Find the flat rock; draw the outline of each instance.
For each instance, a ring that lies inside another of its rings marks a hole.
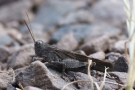
[[[20,48],[20,50],[12,54],[9,58],[7,62],[8,67],[10,67],[14,69],[15,69],[29,65],[32,61],[32,57],[30,56],[35,55],[34,51],[34,47],[33,44],[26,44],[28,45],[24,45],[24,46]]]
[[[43,4],[42,2],[42,5],[38,8],[36,17],[35,18],[32,22],[41,23],[39,24],[43,25],[45,30],[47,30],[54,26],[55,26],[58,21],[64,14],[73,10],[75,10],[81,8],[87,7],[88,3],[87,5],[87,0],[82,0],[84,1],[80,0],[79,1],[73,0],[68,0],[70,1],[64,0],[52,0],[54,1],[50,0],[46,0]]]
[[[125,18],[125,13],[123,9],[124,5],[123,1],[119,0],[121,1],[114,0],[116,1],[112,0],[108,1],[109,0],[98,0],[98,2],[94,3],[90,9],[91,14],[94,16],[94,22],[92,23],[105,23],[111,25],[119,26],[123,25],[124,22],[125,24],[125,20],[126,16]],[[112,6],[114,7],[109,7]]]
[[[15,75],[13,69],[9,69],[8,71],[4,71],[1,73],[0,74],[0,89],[3,90],[1,89],[5,89],[9,86],[8,85],[13,83],[15,78]]]
[[[23,89],[26,90],[44,90],[42,89],[31,86],[27,86]]]
[[[125,85],[127,81],[127,73],[123,72],[109,72],[110,75],[116,79],[114,80],[118,80],[115,82]]]
[[[105,53],[101,51],[100,52],[94,53],[90,55],[92,58],[95,58],[100,60],[104,60],[105,58]]]
[[[57,44],[56,46],[61,49],[63,49],[71,51],[77,48],[78,44],[78,41],[74,38],[73,33],[69,33],[63,37]]]
[[[125,58],[125,57],[122,56],[118,58],[118,59],[114,64],[114,71],[125,72],[129,71],[128,70],[128,64]]]
[[[7,58],[11,55],[10,54],[9,48],[5,47],[6,46],[1,46],[0,49],[0,62],[6,62]]]
[[[51,70],[48,70],[48,69],[43,63],[39,61],[36,61],[30,64],[30,65],[23,68],[22,68],[15,70],[16,76],[16,82],[20,82],[23,86],[24,87],[28,86],[32,86],[40,88],[44,90],[61,90],[64,85],[68,83],[69,82],[66,82],[62,79],[61,78],[59,74],[55,71]],[[65,88],[67,89],[64,90],[75,90],[75,87],[72,87],[72,85]]]

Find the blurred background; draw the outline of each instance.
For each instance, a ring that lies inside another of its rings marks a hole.
[[[32,31],[34,32],[35,39],[38,40],[42,40],[46,43],[53,44],[60,48],[65,49],[71,51],[75,51],[82,50],[88,55],[94,53],[98,51],[106,51],[104,52],[113,51],[114,49],[114,44],[119,40],[124,40],[127,38],[126,35],[126,26],[125,21],[126,19],[125,14],[123,9],[124,3],[123,5],[123,0],[0,0],[0,47],[5,48],[8,50],[9,54],[7,54],[8,56],[12,54],[21,48],[21,47],[30,43],[34,43],[25,24],[24,24],[23,20],[26,20],[29,25],[29,22],[26,13],[27,13],[30,19]],[[4,53],[0,54],[1,58]],[[99,44],[102,47],[98,47]],[[0,58],[3,60],[7,60]]]

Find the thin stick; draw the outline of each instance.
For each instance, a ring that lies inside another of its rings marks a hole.
[[[31,35],[34,42],[35,43],[36,42],[34,36],[33,32],[31,31],[28,25],[24,19],[24,22],[26,25]]]

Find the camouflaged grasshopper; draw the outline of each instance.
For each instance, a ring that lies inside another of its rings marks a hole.
[[[85,63],[89,60],[87,59],[93,60],[91,61],[96,63],[96,64],[93,69],[101,71],[103,71],[104,73],[105,67],[109,67],[109,70],[112,70],[113,69],[113,65],[109,62],[107,62],[100,60],[84,55],[78,53],[65,50],[57,48],[58,47],[53,46],[43,42],[44,41],[38,40],[36,41],[34,37],[34,35],[30,28],[29,27],[25,20],[24,21],[24,22],[26,25],[31,35],[34,42],[35,56],[36,58],[34,59],[39,60],[46,62],[47,62],[55,66],[62,68],[63,72],[62,70],[63,76],[65,73],[65,69],[75,70],[73,69],[77,68],[88,65]],[[27,14],[28,20],[29,18]]]

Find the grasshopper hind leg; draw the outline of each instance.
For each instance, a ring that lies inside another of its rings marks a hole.
[[[66,67],[66,63],[57,61],[50,61],[48,62],[58,67],[61,67],[62,69],[62,73],[61,78],[65,80],[66,81],[68,81],[67,76],[71,81],[71,76],[66,73],[65,71]]]

